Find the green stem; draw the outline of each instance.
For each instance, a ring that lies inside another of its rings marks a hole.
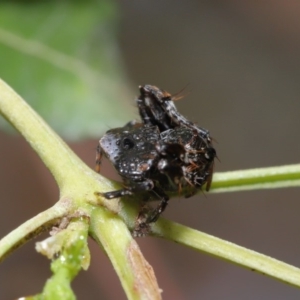
[[[40,117],[20,96],[3,81],[0,78],[0,111],[5,118],[20,132],[38,154],[53,175],[59,186],[62,187],[66,182],[68,178],[72,175],[71,171],[75,171],[69,166],[81,166],[84,170],[80,171],[85,172],[90,171],[86,165],[82,163],[80,159],[73,153],[65,143]]]
[[[270,257],[245,248],[232,243],[207,234],[161,218],[152,228],[153,235],[167,239],[194,249],[198,251],[202,251],[212,255],[226,260],[250,269],[252,271],[256,271],[274,278],[294,286],[300,287],[300,269]]]
[[[247,190],[276,188],[289,187],[300,186],[300,164],[296,164],[292,165],[280,166],[273,167],[259,168],[246,170],[234,171],[219,173],[215,173],[211,191],[214,192],[227,192]]]
[[[9,233],[9,234],[0,240],[0,262],[12,252],[24,244],[29,240],[42,232],[47,230],[56,224],[63,217],[70,211],[71,202],[66,200],[57,204],[27,221],[17,228]]]
[[[100,245],[100,242],[109,257],[119,277],[128,299],[148,299],[150,300],[161,299],[160,291],[152,268],[144,258],[136,242],[132,237],[125,224],[117,217],[112,214],[108,215],[108,212],[104,212],[98,209],[94,209],[92,214],[90,227],[94,238]]]

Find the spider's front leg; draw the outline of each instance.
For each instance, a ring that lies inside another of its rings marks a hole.
[[[146,90],[144,86],[140,86],[140,95],[136,100],[140,115],[143,122],[146,125],[158,126],[161,131],[167,130],[168,129],[172,127],[171,122],[171,121],[168,115],[166,115],[160,103],[154,94]]]
[[[152,114],[150,109],[145,104],[145,100],[146,99],[142,98],[142,94],[140,97],[136,99],[136,101],[139,112],[141,118],[143,123],[147,126],[151,126],[155,125],[153,121],[155,120],[153,114]]]
[[[101,159],[102,161],[103,152],[101,147],[99,143],[96,150],[96,162],[95,169],[97,173],[100,173]]]
[[[198,127],[192,122],[188,120],[183,116],[179,113],[174,103],[175,98],[171,94],[156,87],[151,85],[145,85],[139,87],[141,92],[141,99],[149,98],[149,101],[145,101],[144,105],[149,107],[155,117],[155,119],[159,120],[161,124],[169,126],[164,129],[174,128],[176,124],[176,126],[184,126],[190,128],[196,128],[197,131],[199,131]]]
[[[169,198],[167,194],[160,188],[156,187],[154,187],[153,190],[159,198],[160,200],[160,201],[159,205],[155,208],[153,210],[147,218],[145,223],[151,223],[156,222],[159,217],[167,207]]]
[[[188,128],[195,129],[201,137],[205,139],[209,142],[211,142],[210,138],[209,133],[206,129],[198,127],[192,122],[179,113],[173,101],[177,98],[167,92],[160,89],[154,86],[150,85],[145,85],[141,87],[140,86],[140,90],[151,99],[159,103],[159,107],[164,111],[167,116],[164,118],[168,118],[169,124],[173,124],[170,128],[175,127],[174,124],[179,126],[183,126]]]
[[[145,222],[143,223],[151,223],[157,221],[157,220],[160,215],[165,209],[167,206],[169,198],[167,194],[160,188],[154,185],[153,181],[149,179],[144,179],[143,181],[131,183],[131,186],[119,190],[103,193],[98,193],[103,196],[107,199],[112,199],[117,198],[128,195],[132,195],[135,193],[146,191],[152,192],[159,198],[160,202],[158,206],[151,211],[150,215],[147,217]]]
[[[130,186],[124,188],[119,190],[102,193],[99,193],[107,199],[112,199],[117,198],[128,195],[132,195],[135,193],[143,191],[148,191],[153,189],[154,188],[154,184],[152,180],[148,179],[144,179],[143,181],[135,181],[130,183]]]

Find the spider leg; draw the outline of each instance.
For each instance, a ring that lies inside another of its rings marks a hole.
[[[146,125],[149,124],[158,126],[161,131],[163,131],[167,129],[172,128],[171,121],[169,117],[165,112],[160,103],[156,98],[154,94],[147,92],[143,86],[140,86],[140,95],[138,99],[136,100],[140,115],[143,121]]]
[[[165,111],[169,116],[176,124],[180,126],[184,126],[196,130],[200,136],[210,141],[209,131],[203,128],[201,128],[197,126],[192,122],[187,119],[177,111],[177,109],[172,99],[166,98],[168,99],[162,99],[161,102],[163,107]]]
[[[172,95],[165,91],[161,90],[154,86],[149,85],[140,86],[140,91],[144,93],[144,95],[148,95],[153,100],[158,102],[168,116],[171,121],[170,122],[174,123],[179,126],[184,126],[196,130],[200,136],[210,142],[210,138],[209,133],[206,129],[198,127],[198,126],[184,117],[184,116],[179,113],[174,103]]]
[[[154,184],[152,180],[148,179],[144,179],[146,180],[131,183],[131,185],[122,189],[114,191],[112,191],[104,193],[99,193],[107,199],[112,199],[121,197],[127,195],[132,195],[136,192],[147,191],[151,190],[154,188]]]
[[[139,98],[137,98],[136,101],[138,108],[140,116],[142,120],[145,125],[151,126],[155,125],[153,122],[154,118],[153,115],[150,110],[145,104],[145,99]]]
[[[103,152],[100,146],[100,144],[98,144],[96,151],[96,164],[95,169],[97,173],[100,173],[100,169],[101,163]]]
[[[159,205],[152,210],[150,214],[147,218],[145,222],[146,223],[151,223],[156,221],[160,215],[165,209],[167,206],[169,198],[161,188],[154,186],[154,185],[153,181],[149,179],[145,179],[144,181],[138,182],[133,183],[132,186],[122,189],[114,191],[103,193],[98,193],[103,196],[107,199],[112,199],[121,197],[127,195],[131,195],[135,193],[133,192],[146,191],[151,191],[155,193],[158,197],[160,201]]]
[[[169,198],[161,188],[155,187],[151,190],[154,192],[159,196],[160,200],[160,202],[157,207],[153,209],[153,210],[149,216],[146,220],[146,223],[151,223],[156,222],[159,217],[167,207]]]
[[[132,195],[132,191],[129,189],[126,188],[118,190],[102,193],[98,193],[102,196],[109,200],[112,199],[121,197],[127,195]]]

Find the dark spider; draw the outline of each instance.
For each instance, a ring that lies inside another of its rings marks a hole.
[[[174,104],[172,96],[168,93],[152,85],[139,86],[141,94],[136,100],[142,123],[133,121],[120,128],[110,129],[100,140],[97,148],[96,169],[100,173],[100,165],[103,153],[109,159],[121,177],[125,187],[119,190],[108,192],[101,194],[108,199],[117,198],[126,195],[132,195],[138,193],[147,201],[154,200],[160,200],[159,204],[138,226],[137,231],[156,221],[168,204],[169,197],[166,193],[184,190],[186,197],[190,197],[205,184],[208,192],[212,179],[214,159],[217,154],[212,146],[208,131],[188,120],[178,112]]]

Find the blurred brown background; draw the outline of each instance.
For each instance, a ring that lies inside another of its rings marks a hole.
[[[137,85],[147,83],[155,85],[174,93],[187,86],[188,96],[178,103],[179,111],[209,130],[216,141],[215,145],[221,162],[216,163],[216,172],[231,170],[287,164],[299,163],[300,59],[300,1],[181,1],[177,0],[153,1],[120,1],[121,22],[119,40],[125,63],[133,88],[132,100],[138,92]],[[299,203],[299,188],[237,193],[199,195],[187,200],[183,199],[173,199],[163,216],[300,267]],[[285,284],[175,244],[154,238],[144,238],[137,240],[147,259],[154,268],[165,299],[299,299],[300,291]],[[36,155],[21,137],[0,134],[0,156],[1,160],[0,177],[1,200],[0,219],[0,238],[32,216],[52,205],[58,198],[58,190],[51,176]],[[34,242],[31,242],[8,258],[0,267],[0,299],[10,299],[39,292],[50,273],[47,259],[34,252]],[[79,299],[126,299],[121,286],[108,260],[91,240],[92,262],[88,272],[82,272],[73,285]],[[74,150],[89,166],[93,167],[97,139],[70,145]],[[105,163],[105,175],[112,176],[112,168]]]

